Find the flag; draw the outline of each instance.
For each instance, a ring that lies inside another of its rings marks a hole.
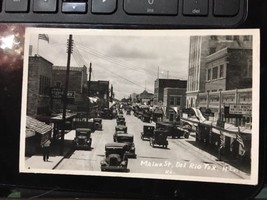
[[[243,149],[245,149],[245,147],[243,139],[240,133],[240,130],[238,126],[238,133],[236,135],[236,139],[239,144],[240,144]]]
[[[47,34],[39,34],[38,37],[39,41],[40,39],[43,40],[44,40],[48,42],[49,44],[49,38]]]
[[[225,144],[225,138],[222,132],[220,130],[220,145],[219,149],[222,150],[220,149],[224,148]]]

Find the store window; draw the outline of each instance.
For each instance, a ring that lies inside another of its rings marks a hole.
[[[218,78],[218,67],[214,67],[212,70],[212,78],[213,80]]]

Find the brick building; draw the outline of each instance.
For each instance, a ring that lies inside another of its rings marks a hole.
[[[179,110],[185,108],[186,100],[186,88],[164,88],[164,95],[163,106],[165,113],[166,111],[165,115],[166,119],[170,121],[175,121],[176,118],[179,114]]]
[[[187,86],[187,82],[186,80],[172,79],[156,79],[154,85],[154,105],[158,105],[161,106],[163,105],[164,93],[164,88],[186,88]]]
[[[225,48],[212,54],[206,57],[206,75],[205,88],[205,92],[212,92],[228,90],[250,88],[252,87],[252,50],[250,49]]]
[[[68,92],[69,96],[68,107],[72,110],[76,110],[78,105],[84,103],[84,99],[83,94],[86,94],[87,82],[87,68],[88,67],[85,66],[81,67],[70,67],[69,76]],[[53,66],[52,77],[52,87],[61,88],[63,91],[65,87],[66,71],[66,66]],[[56,104],[61,105],[63,104],[59,101],[54,103],[54,107],[56,107],[55,103]]]
[[[99,80],[97,81],[90,81],[90,91],[88,91],[89,96],[94,97],[98,97],[100,100],[100,109],[107,108],[109,108],[109,81]]]
[[[50,98],[49,94],[52,80],[52,63],[41,57],[36,55],[37,56],[31,56],[29,57],[28,74],[28,83],[27,104],[27,115],[34,117],[36,117],[40,115],[45,116],[49,115],[50,113]]]
[[[206,74],[207,74],[206,69],[206,59],[208,56],[228,47],[230,48],[245,49],[252,49],[252,37],[247,35],[240,36],[238,35],[219,35],[221,36],[212,35],[210,36],[191,36],[190,39],[189,62],[188,75],[186,105],[188,107],[196,107],[198,94],[205,92]]]

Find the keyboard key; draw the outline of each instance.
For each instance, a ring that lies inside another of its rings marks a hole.
[[[126,13],[130,14],[134,14],[153,15],[177,15],[178,13],[178,0],[124,0],[124,9]]]
[[[57,0],[34,0],[33,3],[33,12],[44,12],[55,13],[57,10]]]
[[[237,15],[239,11],[240,1],[241,0],[214,0],[214,15],[219,16],[233,16]]]
[[[65,13],[86,13],[87,9],[87,3],[83,2],[63,2],[62,7],[62,12]]]
[[[5,11],[8,12],[27,12],[28,10],[29,1],[27,0],[6,0],[5,3]]]
[[[185,15],[200,16],[204,16],[208,15],[208,0],[183,0],[183,14]]]
[[[117,0],[92,0],[92,13],[98,14],[96,13],[106,14],[110,14],[114,12],[117,8]]]

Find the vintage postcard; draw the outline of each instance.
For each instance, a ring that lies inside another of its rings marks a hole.
[[[24,55],[20,156],[20,173],[34,173],[143,178],[195,181],[256,185],[258,181],[259,107],[259,29],[215,30],[131,30],[79,29],[26,28]]]

